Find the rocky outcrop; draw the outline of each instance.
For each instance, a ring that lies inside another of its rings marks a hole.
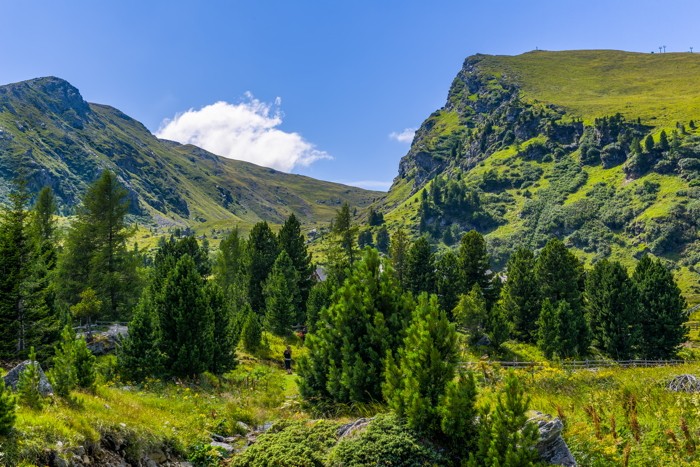
[[[683,374],[675,377],[670,381],[667,387],[670,390],[676,392],[684,392],[693,393],[700,392],[700,379],[692,374]]]
[[[20,375],[31,362],[30,360],[26,360],[10,370],[4,378],[5,386],[16,390]],[[41,365],[37,362],[33,362],[38,366],[38,370],[40,375],[39,390],[44,397],[53,393],[53,389],[41,367]]]
[[[345,424],[339,427],[337,431],[339,441],[343,439],[352,435],[352,434],[365,429],[375,418],[361,418],[355,421]]]
[[[570,467],[575,467],[577,464],[566,443],[561,434],[563,428],[563,424],[561,420],[536,411],[534,416],[528,420],[528,423],[533,423],[537,425],[539,432],[539,440],[536,446],[542,461],[546,462],[552,465],[558,465]]]

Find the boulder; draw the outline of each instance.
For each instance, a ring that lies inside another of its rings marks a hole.
[[[343,425],[338,428],[337,433],[339,440],[347,437],[358,431],[366,428],[373,420],[373,418],[361,418],[357,420]]]
[[[667,387],[670,390],[676,392],[684,392],[691,393],[700,392],[700,379],[695,376],[691,374],[683,374],[675,377],[670,381]]]
[[[21,372],[31,363],[30,360],[26,360],[10,370],[4,378],[5,385],[15,390],[17,389],[17,384],[19,380]],[[53,394],[53,389],[39,363],[35,362],[38,367],[38,370],[40,375],[39,390],[42,395],[45,396]]]
[[[563,428],[563,424],[561,420],[539,412],[535,412],[535,415],[528,420],[529,423],[534,423],[538,427],[539,433],[539,440],[536,446],[542,461],[546,462],[552,465],[560,465],[570,467],[578,466],[561,434]]]

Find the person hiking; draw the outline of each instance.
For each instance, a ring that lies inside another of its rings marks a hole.
[[[287,374],[291,374],[292,372],[291,368],[292,360],[292,352],[291,348],[288,344],[287,346],[283,353],[284,357],[284,361],[285,369],[287,370]]]

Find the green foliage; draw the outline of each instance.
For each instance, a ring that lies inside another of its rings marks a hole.
[[[374,244],[379,251],[385,254],[389,252],[390,244],[390,237],[387,229],[385,225],[383,225],[376,231],[375,237]]]
[[[519,248],[513,253],[507,264],[507,279],[502,290],[502,302],[513,322],[516,335],[521,339],[528,342],[532,342],[536,339],[537,327],[537,321],[541,308],[538,284],[534,274],[535,259],[531,249]]]
[[[434,434],[440,431],[439,401],[445,392],[446,385],[454,378],[457,357],[456,336],[454,325],[449,322],[445,311],[440,309],[436,296],[423,293],[418,297],[417,306],[413,312],[411,322],[407,329],[403,345],[398,351],[397,363],[390,357],[385,364],[385,381],[382,387],[384,398],[399,417],[405,418],[407,426],[419,432]]]
[[[452,317],[452,312],[457,304],[459,299],[460,289],[460,272],[458,266],[457,257],[452,250],[447,250],[437,261],[435,269],[436,283],[436,290],[441,308],[447,312],[449,317]]]
[[[94,390],[96,381],[96,365],[95,367],[96,358],[88,348],[85,339],[79,338],[74,341],[74,361],[76,372],[76,379],[77,387],[90,391]]]
[[[231,465],[238,467],[260,467],[273,466],[307,467],[316,466],[321,467],[327,465],[326,458],[329,451],[337,441],[338,423],[322,420],[313,423],[298,421],[279,421],[267,432],[259,436],[256,442],[250,446],[240,455],[235,457]]]
[[[245,349],[250,352],[254,352],[260,347],[262,339],[262,326],[259,317],[250,310],[245,316],[246,316],[242,330],[242,342]]]
[[[368,224],[371,226],[379,226],[383,224],[384,222],[384,218],[382,213],[378,211],[376,211],[371,206],[369,211],[368,218]]]
[[[9,389],[5,385],[4,379],[0,377],[0,436],[6,436],[12,431],[16,418],[16,405],[15,398]]]
[[[499,300],[492,308],[487,321],[487,334],[494,350],[498,351],[503,343],[504,343],[510,338],[512,327],[512,322],[509,318],[509,315],[504,300]]]
[[[61,341],[58,343],[53,362],[53,366],[48,375],[55,393],[57,395],[64,398],[69,398],[70,392],[77,386],[77,379],[75,363],[75,333],[71,327],[67,324],[64,328],[61,334]]]
[[[230,370],[234,369],[237,364],[235,349],[238,343],[240,336],[240,328],[235,318],[231,304],[227,302],[223,290],[216,282],[211,281],[206,283],[204,288],[205,300],[210,308],[213,322],[212,339],[213,350],[211,363],[208,369],[216,375],[220,375]]]
[[[407,253],[404,279],[405,289],[417,296],[422,292],[435,293],[435,259],[429,243],[426,237],[422,236],[412,244]]]
[[[20,374],[17,386],[18,399],[21,404],[35,410],[41,410],[44,405],[44,400],[39,388],[41,375],[40,376],[39,364],[36,360],[36,354],[32,346],[29,355],[29,362]]]
[[[439,450],[422,438],[393,415],[381,414],[376,416],[370,425],[363,431],[357,435],[341,440],[331,453],[328,460],[328,465],[335,466],[346,466],[369,467],[377,465],[415,467],[430,465],[445,465],[446,460]]]
[[[359,232],[357,242],[359,248],[362,249],[367,246],[374,247],[372,233],[370,229],[364,229]]]
[[[545,299],[542,304],[542,308],[537,322],[538,334],[537,344],[547,358],[552,358],[561,350],[560,337],[562,325],[561,320],[561,313],[552,303],[549,299]]]
[[[628,360],[635,354],[640,337],[639,314],[639,305],[637,292],[625,269],[620,263],[603,260],[596,263],[591,271],[587,274],[586,281],[585,295],[592,336],[600,350],[616,360]]]
[[[657,359],[673,358],[676,354],[680,345],[684,342],[688,332],[685,322],[687,318],[685,307],[686,303],[670,271],[658,260],[653,260],[646,254],[638,263],[633,274],[632,279],[636,287],[640,306],[641,338],[640,350],[642,358]]]
[[[249,262],[248,263],[248,294],[249,302],[254,312],[262,316],[265,310],[265,301],[262,287],[269,274],[272,269],[273,265],[279,254],[279,246],[275,235],[266,222],[258,222],[252,229],[249,235],[247,245]]]
[[[474,284],[470,292],[461,296],[457,305],[453,312],[454,318],[458,324],[467,330],[472,341],[474,342],[478,340],[486,329],[488,317],[486,300],[481,289],[478,284]]]
[[[144,381],[147,377],[161,374],[163,362],[165,357],[160,351],[158,342],[159,334],[157,323],[156,309],[153,303],[154,298],[150,288],[145,288],[140,300],[133,313],[132,319],[129,323],[129,333],[122,341],[117,351],[119,371],[126,381]]]
[[[306,318],[306,324],[310,332],[314,332],[316,328],[322,309],[326,307],[330,304],[331,295],[334,287],[331,281],[328,280],[315,283],[311,289],[307,303]]]
[[[357,236],[357,227],[352,225],[352,219],[349,205],[346,201],[337,213],[333,225],[333,234],[335,235],[337,243],[343,256],[345,264],[350,265],[354,263],[356,256],[355,239]]]
[[[266,304],[265,328],[277,335],[282,336],[290,334],[293,325],[303,323],[305,318],[299,312],[300,292],[298,288],[298,275],[289,255],[283,250],[276,260],[270,273],[263,286],[263,292]]]
[[[527,422],[527,412],[530,402],[529,397],[525,396],[523,386],[512,372],[507,375],[504,389],[498,394],[496,406],[492,414],[482,413],[479,423],[479,437],[477,450],[470,455],[468,465],[494,467],[501,466],[524,467],[534,466],[540,454],[534,448],[539,438],[539,433],[536,425]]]
[[[454,458],[466,459],[469,453],[475,446],[477,431],[477,411],[476,407],[477,391],[475,379],[473,373],[460,373],[458,378],[449,382],[446,386],[444,393],[440,399],[438,409],[441,420],[440,424],[442,432],[447,438]]]
[[[460,280],[460,284],[462,293],[468,293],[476,283],[481,289],[488,302],[496,299],[492,295],[491,283],[492,274],[490,271],[490,259],[487,250],[486,243],[483,236],[474,229],[464,234],[460,242],[458,253],[458,263],[461,275]]]
[[[390,254],[391,264],[397,277],[398,281],[402,288],[406,288],[406,279],[407,257],[410,246],[410,241],[405,231],[401,228],[397,229],[391,237]]]
[[[278,240],[281,250],[284,250],[289,256],[297,275],[296,287],[299,292],[299,300],[295,304],[296,309],[297,321],[301,322],[305,321],[305,308],[313,281],[312,276],[315,268],[312,262],[312,257],[307,249],[306,242],[301,230],[301,226],[296,216],[292,213],[286,220],[282,226],[278,234]]]
[[[71,226],[65,242],[65,250],[59,262],[57,276],[59,297],[64,304],[69,305],[77,303],[81,292],[87,288],[93,288],[102,304],[101,314],[112,319],[124,318],[138,297],[139,291],[135,260],[131,252],[127,251],[127,242],[134,232],[127,225],[126,217],[129,206],[128,192],[119,182],[115,174],[106,169],[97,181],[88,189],[78,210],[78,216]]]
[[[93,320],[98,317],[103,305],[102,301],[98,297],[97,293],[91,288],[87,288],[79,293],[80,301],[70,307],[70,311],[73,316],[81,321],[85,319],[88,326],[88,333],[91,333],[91,324]]]
[[[240,235],[238,228],[235,228],[232,232],[222,239],[219,245],[219,249],[215,260],[213,269],[216,280],[224,291],[230,289],[228,288],[238,284],[247,283],[245,278],[246,272],[246,241]]]
[[[372,249],[365,249],[361,260],[356,263],[344,284],[333,293],[330,306],[322,310],[319,324],[315,332],[308,335],[305,342],[309,350],[307,358],[301,360],[299,367],[301,395],[308,401],[317,402],[322,400],[338,403],[367,402],[380,399],[384,369],[382,363],[388,351],[396,350],[403,338],[403,330],[411,308],[410,300],[402,295],[391,268],[386,263],[382,266],[378,253]]]

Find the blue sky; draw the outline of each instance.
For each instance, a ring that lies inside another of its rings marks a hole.
[[[0,28],[0,85],[52,74],[74,83],[87,101],[112,105],[144,123],[152,132],[209,146],[216,152],[327,180],[386,188],[396,175],[399,160],[410,147],[404,130],[415,128],[444,103],[450,83],[466,57],[475,53],[513,55],[538,48],[552,50],[604,48],[648,52],[666,44],[668,52],[685,51],[695,45],[700,53],[699,4],[689,1],[480,1],[248,1],[70,1],[0,0],[3,24]]]

